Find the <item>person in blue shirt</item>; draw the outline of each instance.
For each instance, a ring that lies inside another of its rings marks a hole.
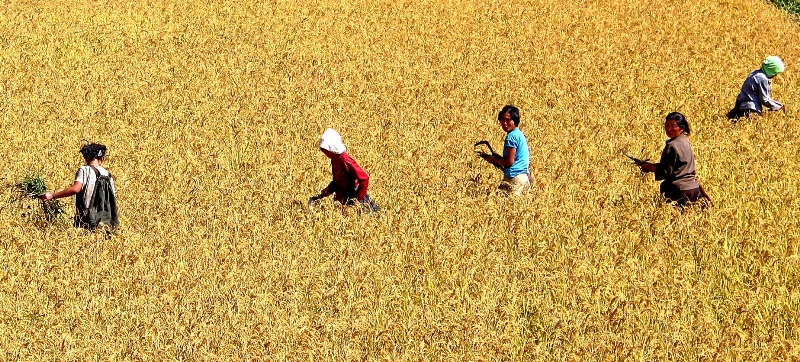
[[[504,177],[499,187],[499,189],[514,195],[521,195],[524,190],[530,186],[531,182],[531,178],[529,168],[530,156],[527,140],[523,133],[519,128],[520,119],[519,110],[512,105],[507,105],[498,113],[498,121],[501,127],[507,134],[504,142],[503,157],[488,156],[485,160],[492,164],[498,165],[502,167],[504,173]]]
[[[751,72],[745,80],[743,84],[740,92],[736,99],[735,106],[727,115],[730,120],[735,121],[742,117],[749,118],[750,114],[754,113],[761,114],[764,108],[774,111],[783,109],[784,105],[771,97],[771,80],[780,73],[785,70],[785,65],[779,56],[768,56],[762,63],[762,67]]]

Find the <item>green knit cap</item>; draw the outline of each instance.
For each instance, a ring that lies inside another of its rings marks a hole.
[[[762,69],[768,77],[772,77],[784,71],[785,70],[785,66],[782,60],[777,56],[769,56],[763,61],[762,65]]]

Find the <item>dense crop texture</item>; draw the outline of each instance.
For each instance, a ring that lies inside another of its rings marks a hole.
[[[36,224],[17,201],[0,204],[0,359],[7,360],[586,360],[779,360],[800,358],[800,227],[800,172],[797,167],[800,133],[800,27],[781,10],[756,0],[596,1],[423,1],[307,2],[300,0],[257,2],[7,2],[0,9],[0,124],[3,130],[1,176],[8,185],[31,169],[40,169],[54,190],[70,186],[82,161],[78,152],[83,138],[105,143],[112,155],[104,164],[115,177],[122,224],[112,239],[71,228]],[[622,147],[645,158],[657,158],[665,140],[662,118],[675,109],[688,115],[700,180],[717,205],[708,211],[680,211],[660,201],[652,176],[643,177],[619,151]],[[499,146],[503,136],[495,114],[507,102],[519,106],[531,149],[535,188],[523,197],[509,199],[493,194],[501,175],[473,153],[472,143],[484,138]],[[339,129],[352,156],[371,174],[370,193],[385,210],[378,215],[342,215],[329,199],[310,209],[305,201],[330,182],[329,162],[316,146],[325,127]],[[783,57],[789,70],[773,82],[773,94],[788,110],[733,125],[724,119],[746,75],[773,53]]]

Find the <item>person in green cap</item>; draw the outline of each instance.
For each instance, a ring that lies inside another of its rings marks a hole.
[[[784,62],[777,56],[769,56],[763,62],[761,68],[751,72],[745,80],[740,92],[736,99],[735,107],[726,114],[730,120],[735,121],[742,117],[748,117],[753,112],[761,114],[764,106],[773,112],[782,109],[785,105],[771,98],[770,91],[770,80],[777,75],[785,70]]]

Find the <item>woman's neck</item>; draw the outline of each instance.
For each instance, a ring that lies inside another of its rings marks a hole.
[[[101,161],[97,159],[93,159],[93,160],[86,163],[87,165],[92,166],[101,166]]]

